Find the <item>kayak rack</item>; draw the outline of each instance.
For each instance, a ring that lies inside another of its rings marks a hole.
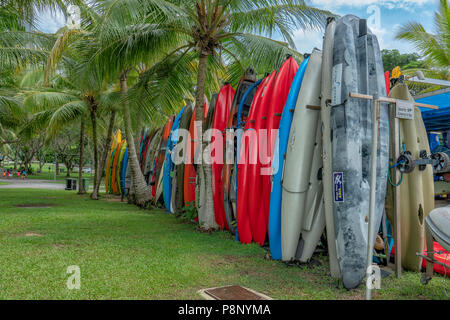
[[[379,129],[380,111],[381,103],[387,103],[397,105],[397,103],[411,103],[410,101],[381,97],[376,93],[373,95],[369,95],[357,93],[350,93],[348,98],[367,100],[371,101],[372,107],[372,146],[370,162],[370,199],[369,214],[368,237],[368,245],[366,267],[366,300],[370,300],[372,287],[378,279],[373,275],[374,271],[372,266],[374,241],[374,231],[373,227],[375,222],[374,220],[376,189],[376,170],[378,139]],[[401,277],[402,272],[401,261],[401,230],[400,207],[400,190],[396,187],[394,190],[395,199],[394,203],[395,221],[395,246],[396,250],[395,259],[395,267],[397,277]],[[395,117],[394,124],[394,147],[395,159],[398,159],[400,154],[400,148],[397,137],[399,136],[399,118]],[[438,109],[437,106],[419,103],[413,103],[414,107],[419,107],[433,109]],[[395,169],[395,178],[398,179],[398,171]],[[315,109],[315,106],[311,106],[311,109]]]

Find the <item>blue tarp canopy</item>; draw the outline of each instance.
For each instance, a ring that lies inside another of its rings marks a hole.
[[[450,92],[445,92],[435,95],[431,95],[427,97],[416,99],[416,102],[438,106],[440,108],[437,110],[433,110],[421,108],[422,115],[427,132],[434,131],[450,131]]]

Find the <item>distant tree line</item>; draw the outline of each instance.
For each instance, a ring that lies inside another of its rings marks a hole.
[[[399,50],[395,49],[391,50],[384,49],[382,52],[382,57],[385,71],[390,71],[391,73],[393,69],[398,66],[403,70],[425,68],[425,62],[422,60],[420,55],[416,53],[412,53],[402,54]]]

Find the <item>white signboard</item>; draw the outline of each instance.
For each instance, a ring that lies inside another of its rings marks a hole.
[[[402,100],[397,100],[396,105],[396,115],[395,113],[396,118],[414,120],[414,103],[408,101]]]

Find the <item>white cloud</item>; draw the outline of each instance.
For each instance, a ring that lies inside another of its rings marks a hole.
[[[324,31],[310,31],[298,30],[293,33],[293,38],[297,48],[297,51],[301,53],[311,53],[314,48],[322,49],[323,41]],[[392,28],[388,29],[384,28],[378,28],[370,27],[370,29],[377,37],[381,50],[386,49],[398,49],[401,53],[414,52],[413,47],[407,42],[402,41],[398,41],[392,38],[392,33],[401,25],[395,24]]]
[[[293,33],[293,38],[297,48],[297,51],[301,53],[311,53],[314,48],[322,49],[324,32],[323,30],[318,31],[316,30],[298,30]]]
[[[382,28],[371,28],[371,31],[376,35],[381,49],[388,49],[388,47],[386,45],[385,37],[388,31],[386,29]]]
[[[38,19],[37,26],[38,30],[39,30],[46,33],[54,33],[66,24],[66,19],[64,15],[61,11],[51,12],[50,10],[46,10],[43,12],[41,12],[37,14]]]

